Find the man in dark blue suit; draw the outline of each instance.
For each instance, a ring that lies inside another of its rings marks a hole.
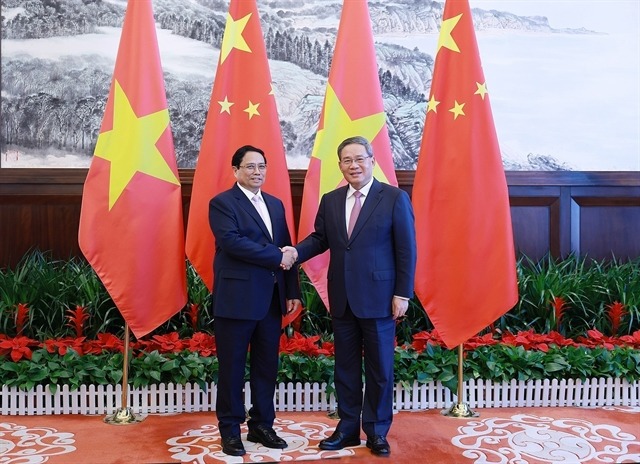
[[[395,328],[397,319],[404,316],[413,293],[416,256],[414,217],[410,199],[406,192],[372,178],[375,160],[371,145],[364,137],[352,137],[343,141],[337,149],[340,169],[348,185],[325,194],[321,200],[312,233],[295,247],[301,262],[330,249],[330,262],[328,270],[328,293],[335,343],[335,381],[340,421],[331,437],[320,442],[320,449],[333,450],[360,444],[360,423],[367,437],[366,444],[374,454],[383,456],[390,455],[390,447],[386,437],[392,421],[393,407]],[[365,389],[363,402],[362,365],[364,355]]]
[[[243,392],[246,358],[250,346],[250,371],[251,407],[249,414],[247,439],[270,448],[286,448],[287,444],[273,429],[275,414],[273,401],[278,367],[279,342],[282,316],[297,309],[300,304],[300,293],[297,270],[292,252],[283,252],[281,248],[291,244],[283,203],[260,189],[265,179],[267,165],[264,153],[261,149],[246,145],[238,149],[232,157],[232,166],[237,182],[232,188],[214,197],[209,203],[209,222],[215,238],[214,279],[212,305],[219,369],[216,407],[223,452],[229,455],[240,456],[246,453],[240,437],[240,425],[246,421]]]

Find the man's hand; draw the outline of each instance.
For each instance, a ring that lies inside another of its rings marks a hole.
[[[301,306],[301,300],[297,299],[293,299],[289,300],[286,300],[287,314],[290,314],[296,312]]]
[[[298,253],[296,248],[292,246],[286,246],[281,248],[281,250],[284,252],[288,252],[292,253],[296,262],[298,259]]]
[[[289,270],[297,260],[298,256],[297,251],[294,247],[287,246],[280,249],[283,253],[282,260],[280,265],[282,269]]]
[[[392,310],[393,320],[397,320],[405,315],[407,311],[409,302],[407,299],[403,299],[396,296],[394,296],[392,300]]]

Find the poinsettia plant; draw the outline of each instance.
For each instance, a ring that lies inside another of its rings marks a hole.
[[[472,338],[464,345],[466,377],[500,381],[551,378],[584,378],[606,376],[622,377],[632,381],[640,379],[640,330],[628,336],[611,337],[594,330],[577,340],[566,339],[557,332],[543,335],[530,331],[515,334],[498,332]],[[68,337],[41,342],[21,336],[10,338],[0,334],[0,380],[3,384],[27,389],[37,385],[69,384],[75,389],[81,384],[119,382],[122,376],[124,346],[122,341],[111,334],[101,334],[96,340]],[[217,381],[217,363],[214,337],[201,331],[184,340],[174,332],[166,335],[156,335],[147,340],[131,342],[129,375],[134,387],[163,382],[183,383],[194,382],[205,388],[208,382]],[[396,345],[396,381],[408,386],[414,382],[438,381],[455,390],[457,381],[457,350],[447,350],[436,331],[415,334],[412,344]],[[279,382],[310,382],[327,383],[332,390],[334,343],[317,336],[306,337],[296,331],[291,337],[281,334]]]
[[[627,261],[606,260],[598,261],[570,256],[565,259],[555,259],[550,256],[535,262],[523,256],[517,263],[519,300],[511,310],[492,324],[489,330],[516,333],[532,329],[540,335],[556,331],[565,337],[575,339],[593,329],[610,336],[628,335],[640,329],[640,258]],[[76,258],[65,261],[52,259],[45,253],[35,251],[25,256],[16,269],[0,269],[0,332],[9,336],[20,335],[40,339],[80,335],[94,340],[101,333],[111,333],[122,338],[125,323],[110,296],[91,267],[86,262]],[[182,339],[199,332],[213,333],[209,291],[191,265],[187,265],[187,279],[189,300],[184,309],[154,331],[152,336],[178,332]],[[305,311],[289,330],[296,330],[308,336],[330,337],[332,330],[328,311],[305,274],[301,271],[300,278]],[[416,333],[434,328],[419,300],[415,298],[410,301],[407,317],[396,326],[399,343],[410,343]]]
[[[512,309],[482,332],[465,343],[465,377],[495,380],[616,376],[636,381],[640,375],[640,259],[623,262],[612,260],[599,262],[571,256],[561,261],[548,257],[535,263],[523,256],[518,263],[519,302]],[[30,388],[34,385],[117,383],[122,379],[124,321],[96,274],[86,262],[75,259],[64,261],[50,259],[45,253],[32,252],[14,269],[0,269],[0,380],[2,384]],[[203,386],[217,379],[216,344],[211,322],[209,292],[193,268],[187,266],[189,300],[185,308],[152,333],[130,344],[129,376],[135,387],[160,382],[196,382]],[[330,315],[309,280],[302,272],[300,276],[305,311],[281,334],[279,381],[333,383],[333,348]],[[457,352],[446,349],[419,301],[415,298],[410,301],[407,317],[396,324],[396,379],[404,384],[437,380],[453,389],[457,380]]]

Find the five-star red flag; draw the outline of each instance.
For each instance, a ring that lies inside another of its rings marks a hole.
[[[83,253],[98,275],[135,336],[139,338],[152,331],[185,306],[187,299],[181,190],[175,157],[151,0],[130,0],[127,7],[110,93],[93,157],[84,186],[79,231],[79,244]]]
[[[380,181],[397,185],[380,85],[369,12],[366,0],[344,0],[334,53],[318,129],[304,187],[298,238],[302,240],[314,230],[315,217],[322,195],[345,183],[338,165],[337,147],[344,139],[354,136],[364,136],[372,145],[376,162],[373,175]],[[327,272],[329,260],[328,251],[301,265],[328,309]]]
[[[478,49],[468,0],[447,0],[445,4],[423,137],[412,194],[416,224],[418,260],[416,274],[415,291],[436,329],[448,347],[457,346],[496,320],[516,304],[518,296],[515,255],[507,186]]]
[[[206,122],[197,165],[194,176],[187,228],[186,243],[186,255],[210,291],[213,285],[213,261],[215,245],[208,218],[210,200],[217,194],[232,187],[235,181],[231,165],[231,157],[239,147],[249,144],[264,150],[268,166],[264,190],[280,199],[284,204],[291,237],[295,237],[290,183],[275,98],[259,16],[255,0],[231,0]]]

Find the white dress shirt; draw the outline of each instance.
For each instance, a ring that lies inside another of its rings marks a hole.
[[[356,189],[349,185],[347,192],[345,208],[345,230],[347,230],[351,213],[355,203],[355,198],[354,194]],[[360,199],[362,206],[363,206],[372,185],[373,177],[369,182],[359,190],[362,195]]]
[[[263,220],[267,228],[272,239],[273,237],[272,225],[269,212],[263,197],[260,190],[255,194],[238,184],[238,186],[243,192],[251,202]],[[253,199],[257,196],[256,200]]]

